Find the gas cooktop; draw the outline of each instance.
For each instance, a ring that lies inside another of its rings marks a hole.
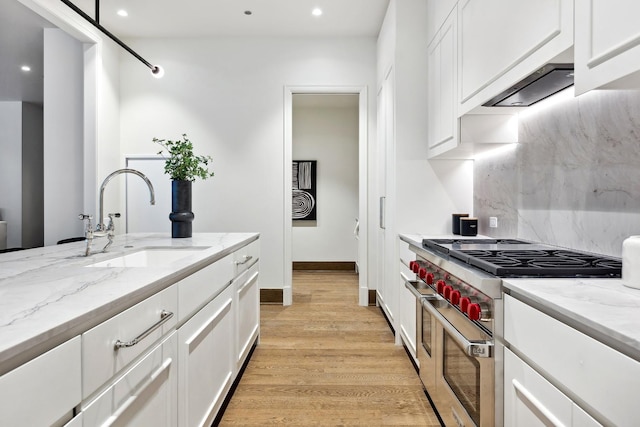
[[[454,258],[474,267],[499,277],[549,277],[563,278],[590,277],[621,278],[621,259],[583,252],[569,250],[549,245],[534,243],[513,239],[424,239],[422,243],[424,247],[429,248],[450,258]]]

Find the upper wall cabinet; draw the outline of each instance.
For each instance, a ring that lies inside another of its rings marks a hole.
[[[575,1],[575,83],[576,95],[581,94],[589,90],[598,88],[621,89],[640,89],[640,25],[638,25],[638,16],[640,16],[640,3],[636,0],[590,0],[590,1]]]
[[[455,8],[440,29],[428,47],[428,143],[430,156],[454,148],[457,144],[458,139],[457,112],[455,98],[457,84],[457,47],[456,14]]]
[[[452,10],[456,7],[457,0],[427,0],[427,40],[431,42],[440,28],[447,18]]]
[[[572,52],[573,40],[573,0],[459,0],[458,5],[458,15],[459,37],[458,44],[459,66],[459,102],[458,115],[461,116],[481,106],[485,102],[549,62],[573,62]],[[634,14],[627,14],[630,27]],[[609,9],[617,9],[608,3]],[[611,10],[606,16],[614,14]]]

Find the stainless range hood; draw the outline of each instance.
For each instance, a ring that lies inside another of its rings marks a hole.
[[[547,64],[519,82],[482,105],[488,107],[521,107],[530,106],[574,84],[574,64]]]

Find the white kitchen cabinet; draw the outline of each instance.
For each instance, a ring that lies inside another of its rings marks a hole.
[[[550,383],[510,350],[505,349],[504,368],[505,427],[517,427],[521,426],[534,427],[556,426],[587,427],[601,427],[602,425],[589,415],[569,398]]]
[[[101,393],[82,410],[83,422],[84,427],[104,426],[127,426],[134,427],[138,426],[171,427],[177,425],[177,349],[176,332],[174,331],[162,340],[156,347],[140,360],[135,363],[108,388]]]
[[[258,278],[259,276],[258,265],[257,263],[247,270],[234,281],[234,296],[237,308],[235,312],[236,316],[236,349],[235,353],[236,357],[236,372],[240,370],[260,332],[260,316],[259,283]]]
[[[105,386],[109,386],[108,382],[137,358],[147,351],[158,340],[175,328],[178,303],[176,284],[171,286],[128,309],[82,334],[82,371],[83,399],[87,399],[94,392]],[[131,342],[148,329],[150,333],[131,346],[118,348],[115,347],[116,342]],[[154,326],[158,327],[150,330]]]
[[[236,369],[235,342],[235,318],[234,287],[229,285],[226,289],[178,329],[178,375],[179,381],[178,426],[202,426],[211,424],[222,404],[233,382]]]
[[[188,319],[198,310],[206,305],[227,286],[232,282],[234,275],[234,254],[230,254],[207,266],[178,282],[177,286],[178,290],[178,322],[181,324]]]
[[[637,418],[636,414],[637,398],[640,394],[640,384],[637,380],[640,376],[640,363],[602,343],[509,295],[504,296],[504,338],[508,347],[531,366],[535,366],[537,373],[572,401],[579,404],[580,408],[571,407],[570,411],[576,419],[588,420],[592,417],[598,420],[602,420],[603,424],[630,427],[637,425]],[[505,365],[505,396],[508,387],[512,387]],[[515,409],[507,407],[514,402],[505,399],[505,414],[509,414]],[[537,393],[544,395],[545,391]]]
[[[427,6],[427,38],[428,42],[431,42],[452,10],[455,8],[458,0],[426,0]]]
[[[0,377],[0,425],[4,427],[23,426],[45,426],[57,424],[72,419],[73,409],[81,402],[81,345],[79,336],[68,341]]]
[[[457,102],[457,74],[458,70],[457,49],[457,12],[454,7],[428,48],[428,139],[429,157],[433,157],[455,147],[458,143],[458,125]]]
[[[415,363],[417,363],[417,346],[416,339],[417,329],[416,320],[417,316],[416,307],[416,298],[405,286],[405,280],[415,278],[415,274],[409,269],[408,265],[410,261],[415,260],[415,254],[409,250],[409,245],[405,242],[399,241],[399,266],[400,272],[395,286],[398,288],[399,295],[400,331],[400,336],[409,352],[413,358]]]
[[[573,0],[540,0],[535,2],[524,0],[459,0],[458,5],[458,15],[459,93],[456,94],[459,105],[457,112],[459,116],[469,113],[547,63],[573,63],[572,51],[573,41]]]
[[[640,14],[640,2],[633,0],[592,0],[592,1],[575,1],[575,85],[576,95],[581,94],[589,90],[601,88],[618,89],[640,89],[640,28],[637,18]]]

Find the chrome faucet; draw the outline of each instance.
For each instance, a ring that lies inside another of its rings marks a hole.
[[[112,178],[118,175],[126,173],[130,173],[138,176],[144,180],[148,187],[150,192],[150,204],[155,206],[155,194],[153,186],[148,178],[141,172],[137,170],[128,168],[115,170],[105,178],[101,185],[99,195],[99,219],[94,231],[92,224],[92,216],[83,214],[79,214],[79,219],[88,221],[85,233],[87,244],[85,252],[85,256],[90,255],[92,242],[95,237],[107,237],[108,241],[101,252],[106,252],[113,242],[115,234],[115,229],[114,218],[119,218],[121,213],[108,213],[109,224],[105,226],[104,219],[104,191],[106,186]]]

